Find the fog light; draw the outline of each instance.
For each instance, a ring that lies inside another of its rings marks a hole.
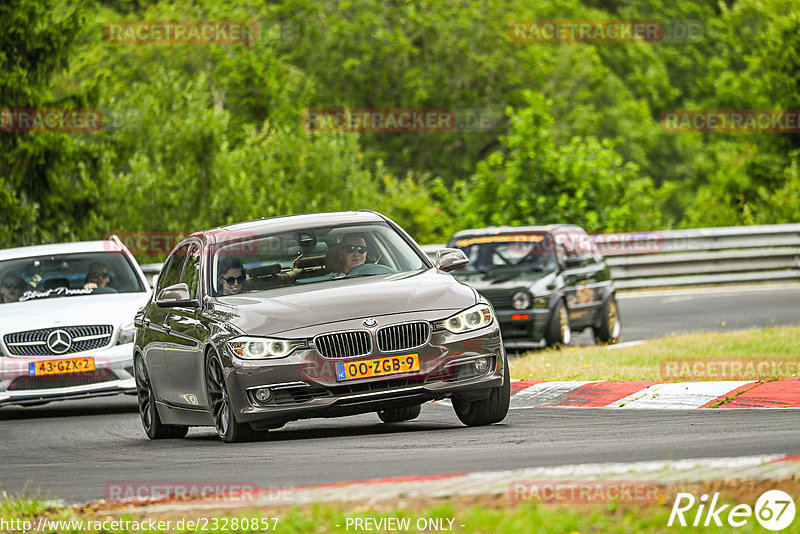
[[[475,370],[479,373],[483,373],[487,370],[489,366],[489,361],[485,358],[479,358],[475,360],[474,365]]]
[[[258,402],[265,403],[271,399],[272,395],[272,391],[268,388],[260,388],[255,391],[255,397]]]

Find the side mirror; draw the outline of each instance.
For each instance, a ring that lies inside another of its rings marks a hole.
[[[438,250],[437,251],[437,259],[436,263],[438,268],[447,272],[463,267],[469,264],[469,260],[463,250],[450,248],[443,248]]]
[[[156,300],[156,304],[160,307],[170,308],[173,307],[192,307],[196,308],[200,306],[196,299],[191,299],[188,285],[184,283],[178,283],[162,290],[159,294]]]
[[[565,258],[565,264],[566,268],[576,268],[581,267],[582,262],[578,256],[574,255],[570,255]]]

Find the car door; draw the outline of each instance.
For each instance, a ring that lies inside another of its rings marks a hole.
[[[200,318],[199,307],[175,307],[169,309],[165,321],[165,328],[168,341],[165,345],[165,360],[170,376],[172,397],[168,401],[175,405],[188,408],[199,407],[203,402],[203,343],[207,334],[207,330]],[[179,282],[188,285],[191,299],[200,300],[201,260],[201,248],[194,242],[188,250],[185,264]]]
[[[145,346],[144,354],[149,376],[158,400],[165,400],[170,398],[171,385],[165,359],[165,346],[169,341],[168,333],[165,327],[168,319],[169,309],[160,307],[156,304],[157,298],[161,291],[179,281],[185,261],[188,244],[177,250],[167,258],[155,289],[153,300],[142,319],[143,324],[147,331],[147,342]]]
[[[561,274],[564,284],[563,289],[568,310],[571,329],[581,329],[591,324],[597,304],[596,287],[597,269],[591,251],[591,241],[586,232],[578,228],[570,228],[554,232],[556,244],[558,262],[563,270]]]
[[[597,309],[601,305],[604,282],[604,263],[598,260],[597,250],[590,236],[582,229],[576,229],[574,233],[577,239],[575,252],[580,262],[580,278],[577,282],[576,293],[576,303],[575,310],[580,313],[579,326],[589,326],[593,323]]]

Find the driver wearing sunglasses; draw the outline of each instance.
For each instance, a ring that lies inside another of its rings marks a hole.
[[[238,294],[242,291],[244,283],[246,279],[245,270],[240,260],[232,257],[225,257],[220,261],[219,268],[220,275],[218,279],[218,294],[225,295],[234,295]]]
[[[10,273],[4,276],[0,285],[0,302],[7,303],[14,302],[18,302],[22,294],[29,287],[22,278],[14,274]]]
[[[340,245],[338,262],[341,267],[341,272],[334,274],[345,275],[356,266],[364,264],[366,261],[368,250],[365,238],[360,234],[347,234]]]

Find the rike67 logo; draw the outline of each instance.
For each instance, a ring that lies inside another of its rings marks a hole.
[[[763,528],[773,531],[780,531],[792,524],[796,512],[794,500],[786,493],[780,490],[769,490],[762,494],[755,503],[755,507],[745,504],[732,505],[719,503],[719,493],[714,493],[709,501],[709,494],[704,494],[697,500],[691,493],[678,493],[671,512],[667,526],[695,526],[740,527],[746,525],[754,518]]]

